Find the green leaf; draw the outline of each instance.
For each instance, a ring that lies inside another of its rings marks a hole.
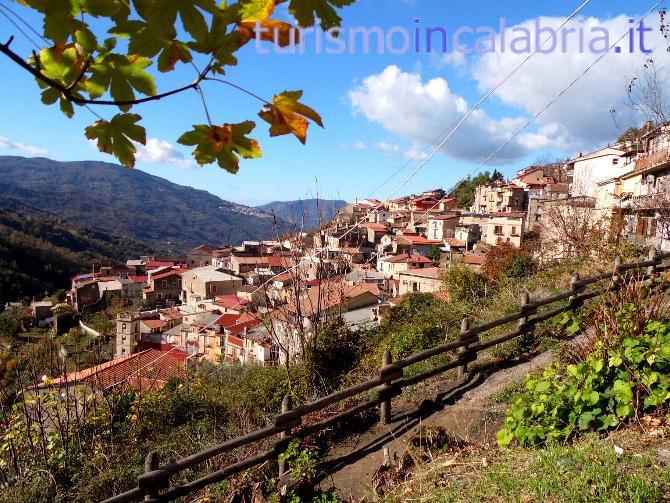
[[[181,144],[196,147],[193,154],[197,162],[202,165],[217,162],[220,167],[232,173],[236,173],[239,169],[239,156],[245,158],[256,158],[262,156],[257,141],[246,137],[254,128],[255,124],[251,121],[246,121],[238,124],[225,124],[221,126],[199,125],[194,125],[192,130],[182,135],[177,142]]]
[[[296,19],[301,26],[306,27],[310,27],[314,25],[317,18],[320,20],[320,24],[323,30],[327,30],[331,28],[339,27],[342,20],[335,9],[344,7],[352,4],[356,0],[291,0],[289,7],[289,11]]]
[[[50,79],[58,82],[66,87],[73,83],[77,78],[81,70],[81,61],[75,47],[71,45],[64,48],[43,48],[39,54],[39,66],[42,74]]]
[[[139,56],[128,56],[116,54],[108,54],[91,66],[92,75],[87,82],[86,88],[91,98],[97,98],[101,96],[109,89],[112,98],[116,101],[131,101],[135,99],[134,89],[145,95],[152,96],[156,94],[156,89],[153,76],[143,70],[153,63],[149,59]],[[126,105],[119,107],[126,111],[131,107]]]
[[[131,140],[142,144],[146,144],[146,132],[144,128],[136,123],[142,118],[136,114],[127,114],[121,113],[115,115],[110,122],[101,120],[86,128],[86,137],[91,140],[97,140],[97,146],[100,151],[114,155],[122,164],[128,167],[134,167],[136,149]]]
[[[215,61],[211,66],[213,72],[221,74],[225,73],[223,66],[236,66],[238,61],[234,54],[239,48],[241,44],[241,34],[237,31],[228,32],[227,26],[226,22],[222,16],[214,16],[212,20],[211,29],[202,40],[194,41],[187,44],[191,49],[199,53],[206,54],[211,54]]]
[[[502,448],[508,447],[514,439],[514,435],[511,431],[506,428],[502,428],[504,429],[499,430],[496,435],[498,444]]]

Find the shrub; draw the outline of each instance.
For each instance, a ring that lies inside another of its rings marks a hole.
[[[616,314],[620,335],[614,340],[606,335],[596,342],[590,354],[581,362],[568,365],[554,364],[547,368],[541,378],[529,377],[526,381],[527,392],[515,398],[502,428],[497,435],[500,446],[507,446],[516,439],[520,444],[537,444],[567,440],[585,431],[605,431],[640,414],[652,411],[659,406],[670,403],[670,321],[647,321],[640,334],[636,329],[636,307],[631,305]]]
[[[486,277],[472,268],[464,264],[456,264],[447,270],[444,276],[444,281],[446,282],[451,300],[456,301],[462,301],[475,302],[488,295],[489,285]]]

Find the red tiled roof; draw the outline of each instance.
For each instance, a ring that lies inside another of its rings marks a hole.
[[[148,280],[148,276],[146,275],[130,275],[129,274],[128,279],[134,283],[146,284]]]
[[[482,255],[464,255],[463,259],[466,264],[475,265],[484,265],[486,261],[486,257]]]
[[[438,246],[443,244],[443,242],[439,240],[429,240],[423,236],[415,235],[405,235],[397,237],[398,241],[405,240],[409,242],[414,245],[434,245]]]
[[[205,243],[191,250],[189,253],[193,253],[195,252],[202,251],[210,254],[214,252],[215,250],[216,249],[212,246],[208,244]]]
[[[278,282],[283,282],[292,281],[294,278],[294,274],[290,272],[286,272],[276,276],[272,280]]]
[[[167,308],[159,310],[159,314],[168,321],[172,321],[177,320],[183,318],[183,316],[180,310],[176,308],[172,307],[173,308]]]
[[[234,294],[227,294],[227,295],[216,296],[214,303],[222,307],[229,309],[241,309],[250,303],[250,300],[240,298]]]
[[[140,322],[145,325],[149,328],[153,330],[154,329],[159,329],[163,328],[167,326],[167,322],[163,320],[157,319],[159,320],[153,319],[147,319]]]
[[[466,243],[462,241],[458,240],[454,238],[448,238],[446,241],[449,246],[452,247],[465,247]]]
[[[146,269],[149,270],[153,269],[157,269],[161,267],[172,267],[177,265],[177,263],[173,261],[151,261],[146,264]]]
[[[282,267],[287,269],[292,266],[291,260],[289,257],[281,256],[268,256],[267,259],[268,265],[271,267]]]
[[[400,272],[400,275],[407,275],[419,277],[435,279],[439,279],[444,271],[443,269],[436,267],[428,267],[430,268],[414,269],[408,269],[410,270]]]
[[[155,349],[149,349],[123,357],[51,380],[49,386],[67,385],[69,383],[87,382],[96,387],[104,390],[121,385],[143,389],[156,389],[162,387],[169,379],[179,379],[185,376],[184,362],[180,360],[179,350],[175,348],[165,352]],[[37,386],[41,388],[47,387],[43,382]]]
[[[152,275],[152,280],[160,279],[174,275],[176,275],[180,276],[186,272],[188,271],[185,269],[172,269],[172,270],[161,273],[156,275]]]

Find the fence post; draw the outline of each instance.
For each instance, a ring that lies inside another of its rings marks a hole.
[[[465,340],[467,337],[465,333],[469,330],[469,321],[467,318],[463,318],[461,325],[461,330],[458,337],[459,341]],[[463,379],[467,371],[467,362],[457,368],[457,379]],[[462,358],[467,355],[469,351],[467,345],[458,348],[457,351],[458,358]]]
[[[391,403],[391,397],[388,397],[385,401],[380,404],[380,424],[383,425],[390,423],[392,414]],[[392,363],[392,356],[390,350],[386,349],[383,355],[382,364],[382,370],[386,367]],[[387,382],[382,385],[382,394],[386,390],[392,386],[391,382]]]
[[[144,473],[147,474],[158,469],[160,464],[160,459],[159,455],[157,451],[150,451],[147,455],[145,459],[144,468]],[[159,497],[159,493],[158,490],[153,490],[145,495],[145,501],[157,501]]]
[[[621,279],[620,276],[620,269],[622,262],[621,256],[617,255],[614,261],[614,269],[612,279],[612,288],[616,290],[619,288]]]
[[[655,261],[657,252],[656,248],[652,245],[649,250],[649,256],[648,254],[649,261]],[[657,265],[653,264],[652,265],[648,267],[647,274],[652,277],[655,275],[656,271],[656,266]]]
[[[290,394],[286,394],[283,398],[281,406],[282,415],[283,414],[290,411],[292,407],[291,398]],[[284,475],[286,471],[286,462],[279,459],[278,464],[278,472],[280,481]],[[288,430],[280,433],[280,439],[283,440],[287,437],[291,430]]]
[[[579,287],[580,275],[578,272],[574,272],[571,278],[570,285],[570,291],[572,294],[569,298],[569,304],[572,310],[580,307],[579,303],[577,301],[577,297],[579,293],[580,288]]]

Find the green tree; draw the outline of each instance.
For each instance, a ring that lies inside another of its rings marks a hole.
[[[440,260],[441,255],[441,251],[439,247],[434,245],[429,249],[429,250],[426,255],[426,257],[436,262]]]
[[[302,91],[284,91],[267,100],[224,77],[228,68],[238,64],[238,52],[252,40],[270,42],[283,46],[296,44],[302,34],[299,28],[310,28],[319,20],[322,30],[337,28],[341,22],[338,10],[356,0],[244,0],[217,2],[213,0],[15,0],[38,13],[44,18],[40,35],[46,45],[25,59],[10,48],[13,37],[0,46],[0,52],[32,75],[40,88],[42,103],[49,105],[58,104],[65,115],[71,118],[79,107],[85,106],[100,119],[86,128],[86,138],[96,141],[100,151],[114,155],[124,166],[133,167],[135,163],[136,144],[146,144],[146,130],[141,124],[142,116],[130,111],[144,103],[163,99],[189,91],[197,93],[202,100],[205,123],[196,125],[177,140],[181,144],[194,146],[193,155],[199,164],[216,163],[233,174],[239,170],[239,158],[256,158],[262,155],[257,141],[249,137],[256,124],[248,119],[239,123],[218,122],[218,110],[208,108],[205,91],[209,84],[223,84],[263,102],[258,116],[269,124],[271,136],[294,134],[304,145],[309,121],[324,127],[321,118],[315,111],[300,102]],[[185,69],[197,71],[195,79],[184,77],[188,83],[174,89],[158,90],[156,76]],[[297,27],[273,17],[276,6],[288,2],[288,11],[296,19]],[[93,110],[117,108],[115,115]]]

